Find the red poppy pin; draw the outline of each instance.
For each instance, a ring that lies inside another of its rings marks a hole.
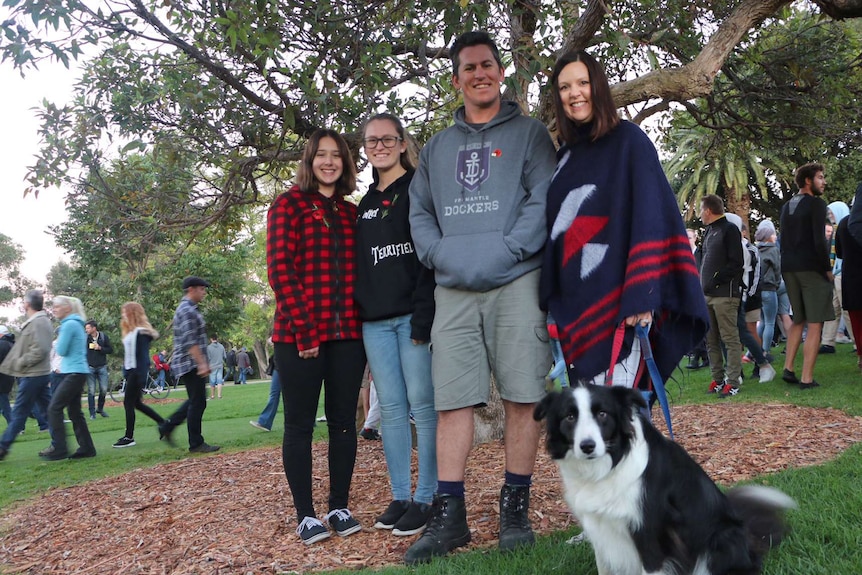
[[[492,154],[495,157],[501,157],[502,155],[502,151],[498,148],[493,151]]]

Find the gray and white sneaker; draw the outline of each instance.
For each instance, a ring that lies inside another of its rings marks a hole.
[[[330,537],[330,533],[322,523],[322,522],[315,517],[305,516],[295,531],[301,539],[304,544],[309,545]]]
[[[346,537],[361,530],[361,526],[348,509],[343,508],[330,511],[325,517],[326,520],[330,526],[339,536]]]

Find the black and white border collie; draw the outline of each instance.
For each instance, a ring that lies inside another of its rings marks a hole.
[[[547,421],[547,450],[559,466],[566,500],[594,549],[599,575],[755,575],[761,573],[762,558],[771,547],[778,545],[785,531],[783,511],[795,507],[795,501],[778,490],[757,486],[744,486],[723,493],[682,447],[661,435],[638,411],[647,406],[639,391],[626,388],[587,385],[549,394],[535,408],[534,419]]]

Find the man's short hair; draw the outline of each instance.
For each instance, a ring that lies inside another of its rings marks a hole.
[[[488,33],[483,31],[471,31],[462,34],[455,39],[450,49],[450,57],[453,67],[453,74],[457,77],[460,64],[460,53],[464,48],[481,45],[488,46],[492,53],[498,65],[503,68],[501,57],[497,45]]]
[[[35,311],[42,311],[44,306],[44,297],[42,291],[33,289],[26,292],[24,299],[28,306]]]
[[[718,195],[710,194],[703,197],[702,202],[703,207],[709,210],[712,214],[717,215],[722,215],[725,213],[724,202]]]
[[[88,326],[90,326],[98,331],[99,327],[96,321],[94,320],[88,320],[85,325]]]
[[[795,182],[798,188],[801,189],[805,187],[807,178],[813,180],[818,172],[824,172],[824,168],[823,164],[815,162],[811,162],[797,168],[795,172]]]

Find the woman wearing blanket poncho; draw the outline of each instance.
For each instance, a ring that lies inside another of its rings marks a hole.
[[[565,54],[556,64],[552,76],[552,92],[562,146],[558,154],[558,165],[549,188],[547,204],[548,239],[544,257],[541,290],[542,305],[556,321],[571,382],[605,384],[612,359],[616,328],[626,328],[612,377],[615,385],[646,387],[646,380],[634,381],[640,362],[640,347],[631,327],[639,324],[653,326],[649,337],[659,371],[665,380],[681,360],[701,340],[708,327],[707,312],[698,274],[677,204],[651,141],[637,125],[619,119],[604,70],[592,56],[582,51]]]

